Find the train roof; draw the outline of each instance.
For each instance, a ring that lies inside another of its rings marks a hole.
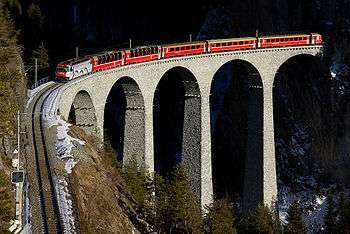
[[[161,45],[150,45],[148,46],[140,46],[129,48],[123,49],[121,50],[127,51],[141,49],[145,49],[154,47],[158,47]]]
[[[122,52],[125,50],[121,49],[120,50],[116,50],[106,51],[95,53],[96,54],[87,55],[87,57],[101,56],[105,55],[112,54],[120,52]]]
[[[89,58],[85,57],[81,57],[83,58],[76,58],[67,60],[60,62],[60,64],[64,64],[73,65],[83,62],[85,62],[89,60]]]
[[[259,38],[278,38],[293,37],[301,37],[310,36],[310,34],[287,34],[283,35],[271,35],[263,36],[259,36]]]
[[[240,38],[232,38],[220,39],[216,39],[206,40],[209,42],[223,42],[238,41],[250,40],[254,40],[257,38],[253,37],[244,37]]]
[[[178,46],[191,45],[195,45],[205,43],[205,41],[195,41],[191,42],[187,42],[177,43],[167,44],[163,44],[162,47],[174,47]]]

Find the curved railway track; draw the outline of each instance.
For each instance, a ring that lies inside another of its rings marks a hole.
[[[31,147],[31,152],[30,157],[27,157],[27,168],[30,185],[31,214],[32,232],[35,233],[62,233],[63,230],[60,218],[58,203],[53,180],[53,176],[50,159],[50,155],[49,155],[45,140],[44,131],[45,131],[42,118],[43,106],[48,97],[48,95],[60,86],[59,84],[54,84],[42,90],[31,103],[28,109],[28,111],[31,117],[27,122],[27,126],[31,131],[29,138],[29,144]]]

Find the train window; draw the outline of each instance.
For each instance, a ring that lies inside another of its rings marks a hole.
[[[181,48],[177,47],[175,49],[176,51],[180,51],[178,50]]]
[[[239,45],[243,45],[243,41],[241,41],[240,40]]]
[[[192,44],[191,49],[195,49],[195,46],[193,45]]]

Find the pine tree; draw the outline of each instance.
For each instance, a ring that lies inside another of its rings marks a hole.
[[[325,216],[325,229],[327,233],[335,233],[336,229],[336,218],[335,205],[333,199],[331,195],[330,194],[327,198],[327,212]]]
[[[296,202],[295,202],[291,204],[291,205],[288,212],[288,217],[287,219],[288,223],[285,228],[285,233],[295,233],[299,234],[306,233],[306,228],[303,222],[302,217],[302,212],[300,207],[298,203]]]
[[[138,213],[150,224],[154,224],[154,218],[155,214],[154,209],[154,198],[153,194],[154,188],[152,179],[143,164],[141,165],[135,160],[130,160],[123,168],[123,179],[127,182],[127,186],[132,196],[136,201],[138,205]]]
[[[23,103],[25,96],[26,81],[24,76],[21,74],[22,66],[20,55],[20,51],[17,45],[17,33],[14,27],[8,11],[6,9],[0,8],[0,102],[2,106],[0,113],[0,138],[14,134],[15,125],[13,120],[15,112],[20,109],[20,105]]]
[[[263,205],[259,204],[255,210],[255,211],[250,214],[246,219],[245,224],[246,222],[246,231],[249,233],[274,233],[274,229],[272,217],[269,208]]]
[[[5,5],[8,5],[8,7],[13,8],[15,8],[21,16],[22,12],[22,6],[20,0],[4,0]]]
[[[9,13],[7,10],[0,8],[0,66],[8,66],[10,61],[18,56],[18,51],[19,49],[17,45],[17,33],[15,29]]]
[[[176,166],[170,174],[168,178],[164,179],[160,176],[157,176],[156,187],[156,231],[160,233],[164,232],[171,233],[201,233],[201,216],[199,208],[196,205],[194,195],[189,185],[186,173],[182,166]]]
[[[48,52],[43,43],[42,41],[39,46],[36,50],[33,51],[33,55],[31,60],[34,65],[35,59],[37,59],[38,71],[38,73],[39,77],[43,77],[47,71],[49,67],[49,61]]]
[[[337,207],[338,212],[339,216],[339,221],[337,226],[337,230],[341,233],[350,233],[350,203],[347,201],[346,200],[344,193],[340,193],[339,199]]]
[[[23,37],[23,43],[25,47],[25,58],[31,58],[35,56],[31,53],[39,47],[42,40],[43,40],[42,35],[44,23],[44,18],[41,11],[40,7],[36,4],[35,3],[31,3],[27,9],[24,16],[24,20],[23,29],[21,33]]]
[[[206,211],[206,214],[204,219],[203,228],[205,232],[205,233],[216,234],[225,234],[223,233],[232,234],[236,234],[237,232],[236,228],[235,227],[235,220],[234,213],[227,198],[223,198],[225,199],[220,199],[216,200],[210,205],[205,207]]]
[[[48,52],[43,43],[42,41],[39,46],[36,50],[33,51],[33,58],[37,58],[38,64],[38,65],[40,68],[41,69],[45,69],[49,67],[49,61]]]

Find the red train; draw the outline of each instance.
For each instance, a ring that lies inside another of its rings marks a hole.
[[[318,45],[322,44],[322,35],[315,33],[309,34],[281,35],[272,36],[237,38],[200,41],[174,44],[147,46],[125,49],[114,51],[108,51],[93,55],[88,55],[83,58],[75,59],[62,62],[58,64],[55,75],[57,80],[62,80],[67,81],[87,74],[130,64],[136,64],[156,60],[182,56],[195,55],[207,53],[215,53],[229,51],[254,49],[291,46],[312,45]]]

